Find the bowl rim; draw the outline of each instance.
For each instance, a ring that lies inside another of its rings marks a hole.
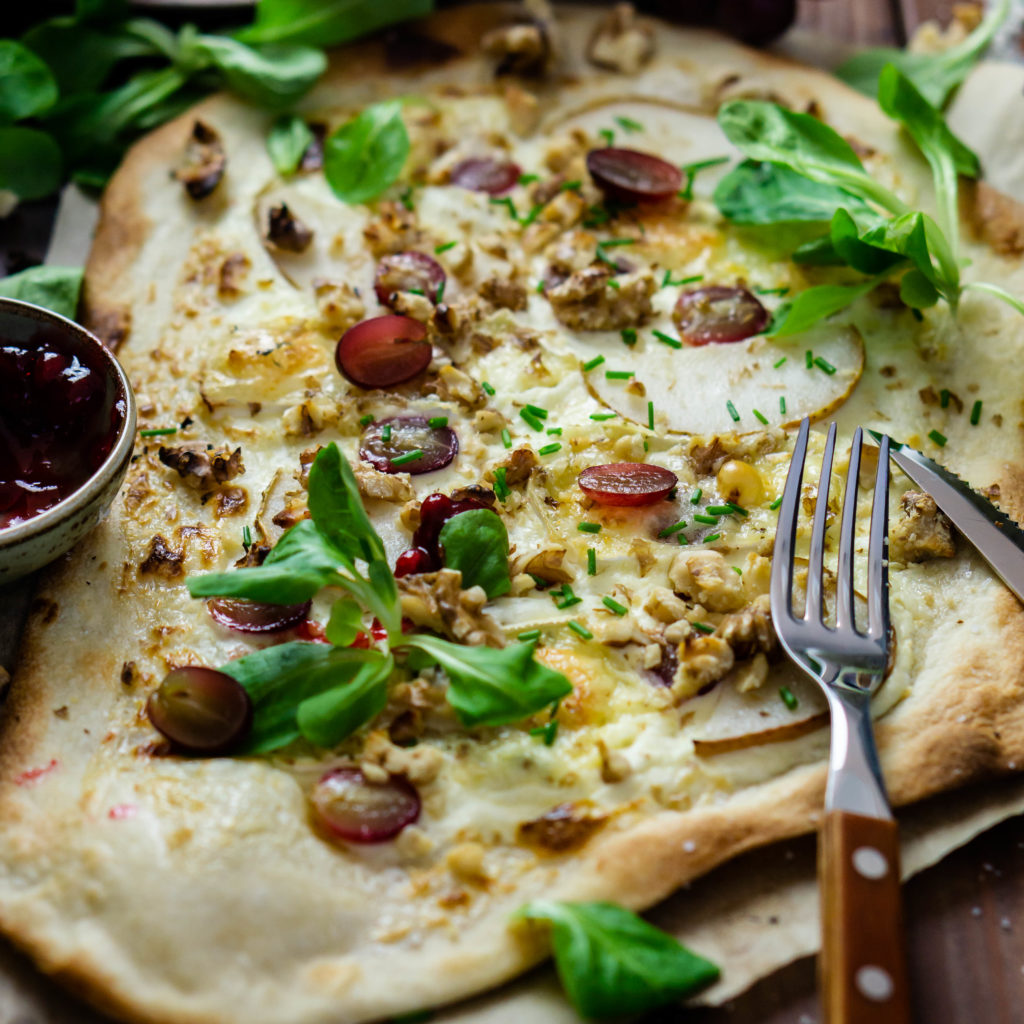
[[[50,508],[17,525],[0,529],[0,550],[11,547],[49,530],[60,522],[81,512],[96,499],[134,449],[137,420],[137,411],[135,397],[127,375],[114,353],[86,328],[76,322],[43,307],[16,299],[0,297],[0,318],[7,316],[21,317],[51,326],[73,336],[98,352],[120,393],[117,397],[124,397],[126,408],[115,442],[103,463],[69,495]]]

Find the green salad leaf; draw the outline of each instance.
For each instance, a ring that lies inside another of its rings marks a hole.
[[[844,309],[858,299],[872,291],[886,276],[881,276],[854,284],[832,284],[815,286],[798,293],[790,303],[780,308],[767,336],[777,338],[799,334],[811,328],[824,319]]]
[[[433,9],[433,0],[389,0],[385,3],[375,0],[258,0],[254,24],[236,33],[236,37],[251,44],[288,42],[321,47],[330,47],[369,34],[387,26],[407,19],[423,17]]]
[[[267,149],[276,170],[280,175],[287,177],[296,172],[308,147],[314,140],[313,132],[302,118],[296,115],[284,115],[274,123],[267,138]]]
[[[0,126],[0,191],[8,191],[25,200],[41,198],[55,191],[61,183],[63,171],[63,160],[60,147],[52,135],[46,131],[19,126]]]
[[[20,43],[9,39],[0,39],[0,122],[11,122],[37,115],[47,110],[56,102],[58,95],[57,83],[47,64],[29,49]]]
[[[716,965],[682,946],[678,941],[618,904],[606,902],[560,902],[537,899],[520,908],[514,919],[549,922],[556,969],[563,988],[578,1013],[590,1019],[642,1013],[698,991],[718,979],[720,972]]]
[[[371,201],[399,178],[410,150],[410,141],[401,113],[401,103],[395,99],[370,105],[327,137],[324,144],[324,173],[334,194],[344,202],[353,204]]]
[[[388,695],[388,680],[395,667],[392,655],[383,656],[372,651],[376,656],[362,664],[351,680],[304,699],[296,707],[296,723],[303,737],[316,745],[327,748],[335,746],[378,715],[386,707]]]
[[[440,532],[439,541],[444,553],[444,566],[461,572],[463,588],[481,585],[490,600],[505,593],[511,588],[509,569],[509,541],[506,528],[499,515],[489,509],[472,509],[454,516],[445,523]]]
[[[84,273],[82,267],[36,266],[0,280],[0,296],[31,303],[48,309],[70,319],[75,319]]]

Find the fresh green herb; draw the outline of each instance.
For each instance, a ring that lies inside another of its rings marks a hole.
[[[589,419],[596,421],[606,421],[617,417],[618,414],[614,412],[609,412],[607,413],[596,413],[590,414]]]
[[[788,687],[782,685],[779,689],[779,695],[785,705],[791,712],[797,709],[799,702],[797,698]]]
[[[551,585],[550,581],[544,579],[544,578],[532,573],[527,573],[533,580],[537,589],[543,590]]]
[[[785,396],[780,396],[779,401],[780,415],[786,415],[786,400]]]
[[[606,284],[609,287],[617,290],[621,288],[621,284],[617,279],[612,278],[607,280]]]
[[[461,571],[463,589],[481,585],[490,600],[507,592],[511,587],[508,562],[509,544],[507,531],[500,517],[491,509],[472,509],[455,515],[444,524],[440,532],[439,541],[444,553],[445,567]]]
[[[586,640],[593,640],[593,633],[576,620],[569,620],[567,624],[569,628],[583,639]]]
[[[681,169],[685,176],[685,180],[682,188],[679,193],[679,197],[688,201],[693,201],[693,188],[695,180],[697,174],[706,169],[721,165],[729,162],[729,157],[724,156],[690,163],[682,166]]]
[[[653,431],[655,427],[654,404],[652,400],[649,400],[647,404],[647,417],[649,429]]]
[[[496,393],[495,389],[490,383],[486,381],[482,381],[481,386],[484,391],[488,396],[493,397]]]
[[[727,506],[732,514],[738,515],[744,517],[750,516],[748,510],[733,502],[728,502]]]
[[[690,544],[689,543],[688,539],[684,533],[680,532],[677,535],[678,544],[681,546]]]
[[[561,449],[562,445],[556,442],[544,446],[538,449],[538,454],[544,456],[555,453]]]
[[[788,357],[783,356],[773,364],[773,368],[779,368],[786,363]]]
[[[541,629],[533,629],[528,631],[518,634],[517,639],[522,642],[533,642],[539,640],[541,636]]]
[[[582,185],[582,181],[578,179],[564,182],[559,186],[559,190],[564,192],[567,191],[571,191],[580,189]]]
[[[719,505],[711,505],[707,506],[706,511],[708,514],[717,516],[724,515],[733,514],[738,507],[733,505],[731,504]]]
[[[531,427],[537,431],[541,431],[545,428],[543,422],[525,407],[520,410],[520,417]]]
[[[525,174],[521,174],[518,180],[520,185],[528,185],[536,182],[540,180],[539,174],[527,173]]]
[[[442,428],[448,425],[448,416],[437,416],[428,418],[428,426],[432,428]]]
[[[595,254],[597,260],[606,264],[616,270],[618,270],[618,264],[605,253],[606,248],[613,248],[635,244],[636,239],[628,238],[615,238],[601,241],[597,243]]]
[[[494,471],[494,489],[496,497],[501,501],[504,502],[511,492],[506,479],[507,467],[503,466],[499,466]]]
[[[177,434],[178,427],[167,427],[165,428],[158,428],[139,430],[139,437],[153,437]]]
[[[940,447],[944,447],[946,444],[948,439],[937,430],[934,429],[929,431],[928,438]]]
[[[763,424],[767,425],[769,420],[756,408],[752,410],[754,416]]]
[[[781,287],[771,288],[755,287],[754,292],[759,295],[772,295],[783,296],[788,294],[791,289],[788,287]]]
[[[390,443],[393,429],[391,424],[384,424],[382,428],[381,439],[383,443]]]
[[[711,634],[715,632],[715,627],[701,622],[691,622],[691,626],[698,631],[705,634]]]
[[[701,499],[702,495],[702,488],[697,488],[693,493],[690,498],[690,502],[695,505],[698,504]]]
[[[814,360],[814,365],[816,366],[828,375],[832,375],[836,373],[836,367],[831,364],[821,356],[817,356]]]
[[[543,279],[538,281],[534,289],[537,294],[543,294],[545,290],[545,282]]]
[[[434,297],[434,304],[439,305],[441,304],[446,286],[447,278],[442,278]]]
[[[782,496],[779,496],[771,502],[768,506],[770,510],[774,510],[778,509],[782,502]]]
[[[550,436],[561,436],[563,433],[563,427],[551,427],[546,429],[546,434]]]
[[[324,144],[324,174],[334,194],[348,204],[363,203],[375,198],[397,180],[403,169],[410,147],[409,137],[401,115],[401,103],[395,99],[368,105],[354,118],[342,125],[326,138]]]
[[[314,140],[313,132],[302,118],[293,114],[281,116],[273,125],[267,137],[267,149],[276,170],[279,174],[286,177],[295,174],[308,147]]]
[[[603,355],[599,355],[582,364],[582,368],[584,372],[588,372],[603,364],[605,362],[605,358]]]
[[[411,294],[421,296],[425,296],[425,293],[423,289],[414,287],[406,290]]]
[[[660,530],[658,534],[659,537],[667,537],[686,528],[688,524],[686,520],[681,520],[673,524]]]
[[[58,87],[56,79],[47,64],[22,44],[11,39],[2,39],[0,43],[0,122],[8,123],[39,115],[53,107],[58,98]]]
[[[371,414],[366,414],[360,418],[359,423],[364,428],[374,422],[374,416]]]
[[[83,277],[83,268],[55,266],[37,266],[25,270],[0,280],[0,296],[19,300],[41,306],[70,319],[74,318],[77,310]],[[0,164],[4,160],[0,154]]]
[[[534,204],[526,216],[518,219],[521,226],[526,227],[533,223],[536,219],[543,207],[541,204]]]
[[[720,539],[722,533],[716,532],[707,535],[703,538],[702,543],[710,543]]]
[[[982,400],[976,400],[973,404],[970,416],[970,421],[971,425],[976,426],[980,421],[981,413],[983,404]]]
[[[488,200],[492,205],[501,206],[505,206],[511,218],[517,222],[519,219],[519,215],[513,200],[509,197],[492,197]]]
[[[248,43],[298,43],[327,47],[374,32],[391,24],[429,14],[433,5],[427,0],[390,0],[386,4],[364,0],[260,0],[254,24],[237,34]]]
[[[512,439],[509,430],[506,428],[502,428],[501,434],[501,438],[503,445],[506,449],[512,449]]]
[[[633,328],[623,328],[620,333],[623,341],[627,346],[632,346],[636,344],[637,338],[637,331]]]
[[[434,248],[434,252],[438,255],[450,250],[458,244],[456,239],[436,245]]]
[[[246,551],[252,546],[252,538],[250,526],[244,525],[242,533],[242,543]]]
[[[422,459],[425,453],[422,449],[414,449],[400,455],[392,457],[390,461],[393,466],[402,466]]]
[[[614,144],[614,131],[610,129],[601,129],[598,134],[602,137],[607,147],[612,147]]]
[[[975,29],[961,42],[939,53],[916,53],[894,48],[880,48],[863,50],[839,66],[834,73],[849,85],[871,97],[877,94],[879,78],[886,65],[895,65],[935,107],[942,107],[953,90],[960,84],[988,46],[1000,26],[1008,15],[1011,7],[1010,0],[998,0]]]
[[[628,612],[628,608],[609,596],[605,596],[601,598],[604,606],[618,616],[623,616]]]
[[[807,369],[809,370],[813,368],[813,364],[814,356],[812,350],[806,350],[805,355],[805,364]]]
[[[607,380],[629,380],[635,376],[635,371],[606,371],[605,376]]]
[[[529,729],[529,735],[542,738],[543,742],[545,746],[552,746],[557,736],[558,728],[558,720],[553,718],[541,726]]]
[[[704,275],[699,274],[677,279],[671,278],[671,269],[666,269],[665,273],[662,279],[661,287],[674,286],[680,286],[685,285],[703,280]]]
[[[708,525],[718,525],[718,519],[712,515],[707,515],[700,513],[694,513],[694,521]]]
[[[741,418],[734,404],[730,399],[726,403],[727,411],[734,422],[739,422]]]
[[[652,334],[657,340],[674,349],[682,349],[682,342],[678,339],[659,330],[652,330]]]
[[[412,212],[415,208],[413,198],[413,191],[411,186],[406,186],[401,190],[399,198],[402,205],[406,210]]]
[[[643,131],[644,127],[642,124],[630,118],[623,116],[617,116],[614,119],[619,126],[628,133],[634,133]]]
[[[949,407],[951,392],[946,388],[940,389],[940,407],[944,409]]]
[[[588,522],[581,522],[577,524],[577,530],[580,532],[595,534],[600,533],[602,529],[602,525],[598,523]]]
[[[576,604],[581,603],[582,599],[575,595],[572,588],[569,584],[563,584],[560,591],[553,591],[551,595],[555,602],[556,606],[559,610],[563,610]]]
[[[735,565],[731,567],[737,575],[742,576],[743,570],[739,567]]]
[[[588,575],[593,576],[597,574],[596,550],[592,548],[588,548],[587,553],[587,571]]]

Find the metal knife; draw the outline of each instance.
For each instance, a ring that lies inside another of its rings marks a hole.
[[[959,477],[920,452],[889,438],[890,457],[913,481],[930,495],[958,529],[975,547],[1005,584],[1024,602],[1024,529]],[[879,441],[883,435],[871,430],[872,437]]]

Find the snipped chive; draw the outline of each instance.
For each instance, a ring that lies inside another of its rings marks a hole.
[[[570,620],[567,624],[570,629],[584,640],[593,640],[593,633],[576,620]]]
[[[691,627],[704,634],[713,634],[715,631],[715,627],[701,622],[691,622]]]
[[[588,575],[592,576],[596,575],[597,571],[596,552],[592,547],[587,550],[587,571]]]
[[[435,246],[434,250],[435,254],[441,254],[455,247],[458,243],[455,239]]]
[[[797,698],[788,687],[782,685],[779,689],[779,695],[785,705],[791,712],[797,709],[799,702]]]
[[[681,520],[671,525],[660,530],[658,534],[659,537],[668,537],[686,528],[688,524],[686,520]]]
[[[494,471],[494,491],[497,498],[503,502],[510,495],[510,489],[506,481],[507,467],[503,466],[499,466]]]
[[[623,342],[628,346],[632,346],[636,344],[637,340],[637,331],[633,328],[625,328],[620,331]]]
[[[542,421],[526,408],[520,409],[520,417],[531,427],[537,431],[541,431],[545,428]]]
[[[561,450],[562,445],[558,442],[546,445],[538,449],[538,454],[544,456],[549,455]]]
[[[726,403],[727,411],[734,422],[739,422],[741,418],[734,404],[730,399]]]
[[[487,395],[493,397],[496,393],[495,389],[490,383],[486,381],[482,381],[481,386]]]
[[[934,443],[940,447],[944,447],[946,444],[948,439],[937,430],[934,429],[929,432],[928,436]]]
[[[606,379],[611,380],[629,380],[635,376],[635,371],[606,371],[605,374]]]
[[[172,435],[178,432],[178,427],[167,427],[165,428],[155,428],[140,430],[139,437],[152,437]]]
[[[602,599],[602,604],[616,615],[621,616],[625,615],[628,611],[628,608],[609,596],[604,596]]]
[[[577,530],[580,532],[595,534],[600,533],[602,529],[602,524],[584,521],[577,524]]]
[[[658,330],[653,330],[652,333],[657,340],[670,347],[676,349],[681,349],[683,346],[680,340]]]
[[[442,428],[448,425],[448,416],[438,416],[436,417],[432,417],[428,419],[428,425],[432,428]]]
[[[976,426],[980,421],[981,413],[983,404],[982,400],[976,400],[973,404],[970,416],[970,424]]]
[[[588,372],[596,368],[605,362],[605,357],[602,355],[598,355],[582,364],[582,368],[584,372]]]
[[[596,413],[590,414],[589,419],[596,421],[606,421],[617,417],[618,413],[613,412],[607,413]]]
[[[414,449],[408,452],[390,459],[392,466],[402,466],[419,460],[423,458],[425,453],[422,449]]]
[[[509,431],[507,428],[503,428],[501,432],[501,438],[503,445],[506,449],[512,449],[512,439]]]
[[[531,630],[525,631],[517,635],[517,639],[522,642],[532,642],[540,639],[541,635],[541,629],[533,629]]]

